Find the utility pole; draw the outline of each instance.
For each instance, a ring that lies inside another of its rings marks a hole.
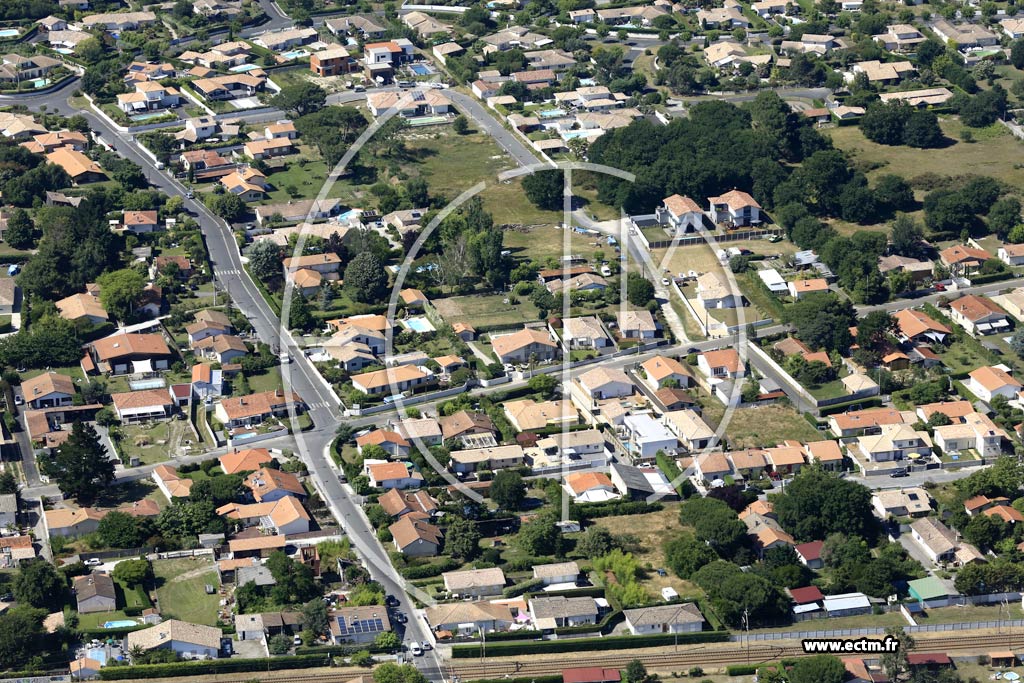
[[[743,613],[743,620],[746,637],[746,646],[745,648],[746,664],[750,664],[749,633],[749,612],[747,607],[745,605]]]

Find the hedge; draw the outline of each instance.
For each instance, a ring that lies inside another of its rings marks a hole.
[[[295,655],[300,656],[320,655],[321,656],[348,656],[356,652],[365,650],[374,653],[386,653],[392,650],[377,647],[372,643],[364,643],[362,644],[350,643],[342,645],[312,646],[298,646],[295,650]]]
[[[324,655],[303,655],[256,659],[242,659],[238,658],[146,665],[103,667],[100,671],[100,678],[104,680],[123,680],[186,676],[192,676],[227,673],[297,669],[323,666],[325,659]]]
[[[635,501],[619,500],[602,503],[585,504],[577,506],[579,513],[580,521],[612,516],[643,514],[660,511],[664,506],[660,503],[648,503],[644,501]]]
[[[729,631],[708,631],[699,633],[657,634],[642,636],[615,636],[600,638],[574,639],[538,641],[491,643],[487,648],[488,655],[495,657],[550,653],[557,653],[656,647],[676,643],[685,644],[719,642],[726,642],[730,636]],[[452,658],[475,658],[481,656],[481,647],[477,644],[453,646],[452,651]]]
[[[656,455],[656,465],[667,478],[671,482],[675,482],[681,478],[682,472],[672,459],[671,459],[663,452],[659,450]],[[675,487],[676,493],[682,498],[686,498],[683,494],[681,483],[677,483]]]
[[[877,396],[864,399],[849,401],[819,408],[819,412],[823,418],[836,413],[845,412],[853,405],[859,404],[864,408],[881,406],[882,402],[881,398]]]
[[[445,572],[452,571],[458,569],[463,563],[452,558],[446,558],[443,562],[436,564],[420,565],[401,568],[399,572],[402,577],[408,579],[422,579],[437,576]]]
[[[624,614],[621,610],[613,610],[606,615],[603,619],[596,624],[570,627],[562,627],[554,629],[557,635],[573,635],[589,633],[599,633],[603,634],[610,633],[614,627],[625,619]]]
[[[503,589],[502,593],[504,598],[513,598],[541,587],[544,583],[544,579],[532,579],[518,583]]]
[[[102,629],[84,630],[80,632],[83,638],[91,639],[122,638],[131,632],[142,630],[153,626],[149,624],[144,624],[139,626]]]
[[[975,286],[1014,278],[1014,273],[1008,269],[1000,272],[974,275],[969,277],[972,286]]]

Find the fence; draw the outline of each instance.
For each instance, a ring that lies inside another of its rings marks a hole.
[[[777,228],[775,229],[732,231],[713,235],[716,242],[725,242],[760,239],[773,235],[782,236],[785,231]],[[667,248],[673,246],[690,246],[706,244],[705,238],[699,235],[679,237],[674,239],[648,242],[644,236],[643,241],[648,244],[649,249]],[[638,229],[637,234],[643,235]]]
[[[880,627],[874,628],[866,628],[811,631],[792,631],[765,633],[735,634],[730,637],[731,642],[758,641],[852,638],[876,635],[884,632],[884,628]],[[1018,628],[1024,626],[1024,620],[1007,620],[1003,621],[993,620],[994,621],[930,624],[911,626],[904,626],[903,630],[908,634],[959,631],[970,631],[988,629]]]

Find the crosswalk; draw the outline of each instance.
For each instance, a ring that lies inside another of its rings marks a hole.
[[[322,401],[320,402],[307,403],[308,409],[315,409],[330,408],[334,407],[330,401]]]
[[[236,276],[240,274],[240,271],[237,269],[217,269],[217,275],[234,275]]]

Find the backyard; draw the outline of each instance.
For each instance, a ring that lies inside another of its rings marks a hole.
[[[138,458],[142,465],[151,465],[166,461],[177,454],[179,448],[186,441],[195,441],[194,437],[188,426],[188,421],[175,419],[159,422],[154,422],[138,425],[124,425],[118,428],[121,436],[117,448],[127,467],[132,458]]]
[[[219,586],[217,575],[211,557],[205,556],[192,558],[160,560],[153,563],[157,600],[164,619],[174,618],[193,623],[209,625],[216,625],[218,621],[218,610],[220,597],[216,592],[211,595],[206,593],[205,585]]]
[[[497,327],[514,327],[524,323],[538,320],[538,310],[528,298],[519,299],[518,304],[506,303],[511,301],[506,294],[493,294],[489,295],[474,295],[436,299],[432,303],[447,323],[467,322],[478,328],[482,326]]]
[[[731,448],[736,449],[755,447],[773,446],[789,439],[805,442],[818,440],[824,437],[813,427],[792,406],[780,404],[737,408],[724,432]],[[717,425],[725,412],[715,400],[715,407],[703,410],[704,418],[712,425]]]

